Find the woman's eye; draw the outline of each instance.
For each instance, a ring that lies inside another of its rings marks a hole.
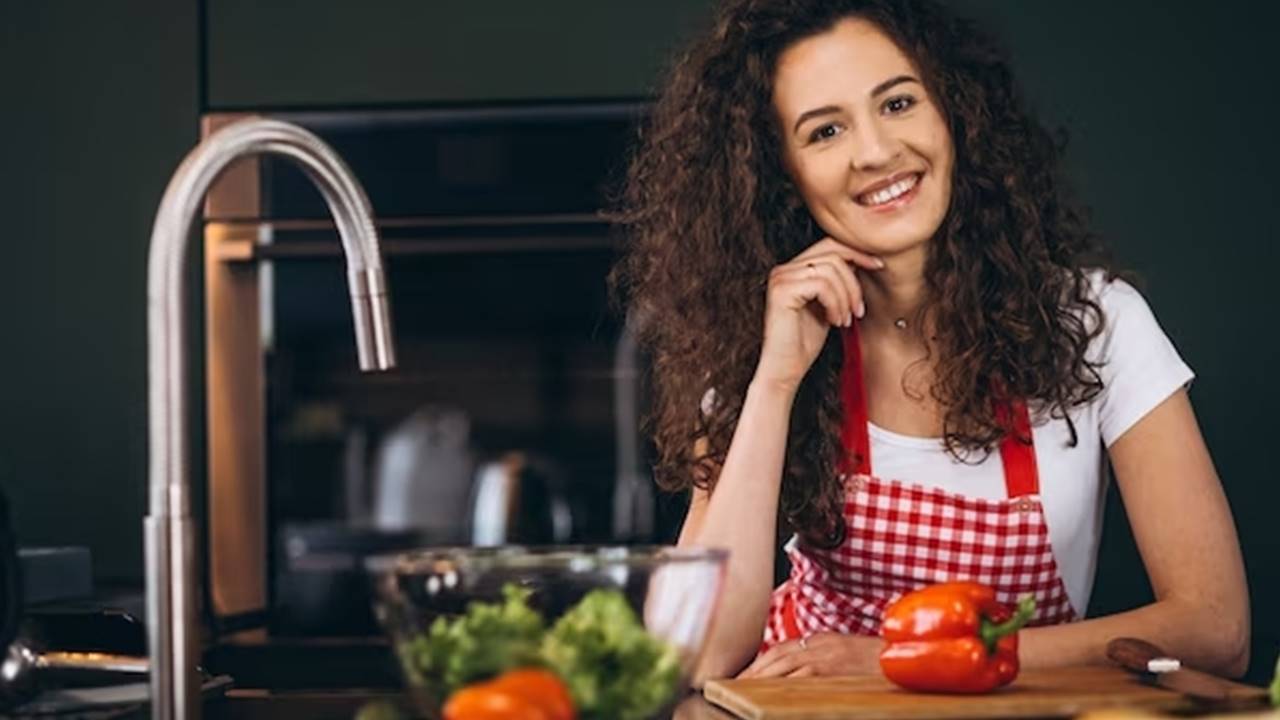
[[[817,128],[812,131],[809,138],[810,142],[819,142],[829,140],[839,134],[840,128],[834,124],[826,124]]]
[[[917,103],[914,97],[907,95],[891,97],[884,104],[885,111],[894,114],[904,112],[914,106]]]

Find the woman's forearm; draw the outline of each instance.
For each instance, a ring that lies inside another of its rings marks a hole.
[[[795,393],[795,389],[766,383],[752,383],[746,394],[743,409],[719,477],[697,527],[686,527],[679,544],[730,549],[726,586],[698,675],[699,679],[733,675],[751,660],[761,640],[773,581],[777,512],[789,421]]]
[[[1094,619],[1054,626],[1027,629],[1020,633],[1020,657],[1023,667],[1040,668],[1079,664],[1102,664],[1108,662],[1105,652],[1107,643],[1116,637],[1134,637],[1146,640],[1160,647],[1163,651],[1195,668],[1230,677],[1238,677],[1246,671],[1249,659],[1249,625],[1247,608],[1219,608],[1207,604],[1165,599],[1137,609]]]

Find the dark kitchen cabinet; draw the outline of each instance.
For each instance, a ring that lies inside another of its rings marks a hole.
[[[456,0],[378,0],[358,3],[341,0],[261,3],[254,0],[210,0],[206,7],[208,105],[211,110],[382,104],[563,100],[640,97],[648,94],[672,50],[710,19],[710,0],[648,0],[644,2],[584,0],[495,0],[479,3]]]

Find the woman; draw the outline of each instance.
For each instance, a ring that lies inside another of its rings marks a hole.
[[[877,672],[879,613],[895,596],[928,583],[965,578],[992,584],[1006,602],[1033,593],[1040,608],[1020,644],[1024,667],[1104,662],[1106,641],[1119,635],[1147,638],[1194,666],[1237,677],[1248,665],[1249,605],[1234,523],[1184,389],[1192,377],[1138,292],[1112,273],[1059,180],[1056,144],[1022,106],[1003,55],[977,31],[928,0],[732,0],[722,9],[712,32],[679,61],[653,115],[628,177],[622,218],[634,242],[614,277],[654,354],[658,479],[667,490],[693,490],[679,543],[731,548],[726,596],[699,675],[788,676]],[[1152,605],[1084,621],[1094,574],[1108,459],[1155,593]],[[789,533],[790,577],[774,589],[775,540]]]

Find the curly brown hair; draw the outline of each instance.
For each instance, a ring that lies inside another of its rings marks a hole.
[[[654,403],[649,420],[657,444],[657,483],[667,491],[714,487],[717,466],[723,463],[759,356],[767,279],[771,268],[799,253],[822,235],[783,166],[779,132],[772,102],[774,69],[780,53],[800,40],[827,31],[844,18],[858,17],[876,24],[912,59],[950,128],[956,156],[951,205],[929,248],[925,272],[927,296],[919,317],[935,329],[935,379],[929,391],[943,409],[946,450],[961,460],[985,456],[1007,432],[995,414],[993,397],[1027,398],[1043,413],[1070,421],[1067,410],[1091,400],[1103,389],[1098,367],[1085,354],[1103,328],[1102,311],[1091,290],[1087,269],[1111,267],[1060,177],[1061,144],[1031,116],[1017,90],[1005,53],[991,38],[931,0],[730,0],[720,9],[712,30],[678,59],[642,133],[615,214],[630,243],[610,278],[617,299],[630,306],[641,342],[652,354]],[[843,413],[838,382],[843,353],[838,333],[832,333],[799,389],[790,422],[780,512],[785,524],[814,538],[830,533],[838,521],[842,488],[837,474]],[[699,400],[712,387],[716,403],[702,414]]]

